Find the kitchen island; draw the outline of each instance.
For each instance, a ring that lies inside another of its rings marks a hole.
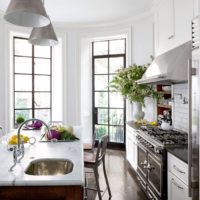
[[[23,159],[14,168],[12,172],[8,171],[13,164],[13,152],[8,150],[6,142],[9,136],[5,136],[1,139],[0,150],[0,194],[0,199],[5,200],[12,200],[16,199],[25,200],[47,200],[45,199],[54,200],[78,200],[83,199],[84,173],[83,152],[81,136],[76,134],[81,140],[70,142],[40,142],[41,132],[39,131],[27,131],[22,133],[23,134],[29,136],[34,136],[37,138],[37,142],[33,145],[25,144],[25,154]],[[31,162],[38,159],[48,159],[65,159],[69,160],[73,163],[73,167],[72,172],[64,175],[29,175],[25,173],[26,170]]]

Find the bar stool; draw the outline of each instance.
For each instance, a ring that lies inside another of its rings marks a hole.
[[[92,143],[83,143],[84,152],[94,152],[95,148],[96,136],[96,132],[94,132],[92,136]]]
[[[96,188],[91,188],[87,187],[87,180],[86,183],[86,188],[84,189],[95,190],[96,190],[98,194],[99,200],[102,200],[102,197],[106,191],[108,189],[109,199],[112,197],[110,188],[106,172],[105,163],[105,158],[106,150],[108,142],[108,136],[106,135],[101,138],[101,140],[99,140],[98,145],[97,151],[93,152],[84,152],[84,164],[85,168],[89,168],[93,170],[94,176],[95,176]],[[101,191],[99,181],[99,175],[98,168],[101,164],[102,162],[103,164],[103,171],[105,179],[106,185],[106,189],[103,191]],[[101,193],[101,192],[103,192],[102,196]]]

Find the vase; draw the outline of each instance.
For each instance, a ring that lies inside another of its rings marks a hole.
[[[145,114],[142,110],[142,104],[138,102],[136,102],[134,103],[133,116],[135,120],[139,120],[143,119]]]

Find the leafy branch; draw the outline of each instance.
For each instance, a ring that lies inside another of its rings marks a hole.
[[[145,106],[145,97],[150,97],[158,99],[160,98],[160,94],[156,91],[154,87],[146,84],[139,84],[135,81],[141,79],[147,68],[145,65],[139,65],[133,64],[127,68],[123,68],[118,70],[118,74],[114,76],[112,80],[109,84],[110,87],[115,91],[120,92],[122,96],[126,97],[131,102],[138,102]]]

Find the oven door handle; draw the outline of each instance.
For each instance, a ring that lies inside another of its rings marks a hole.
[[[155,169],[153,166],[150,165],[152,164],[148,163],[146,167],[145,165],[143,168],[148,170],[150,172]]]

